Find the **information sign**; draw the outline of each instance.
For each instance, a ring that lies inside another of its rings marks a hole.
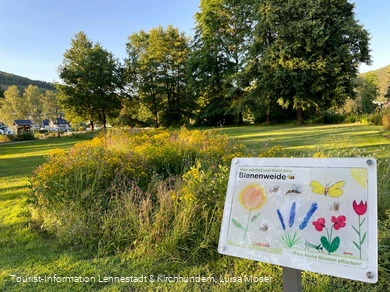
[[[377,192],[376,163],[375,159],[354,158],[331,158],[327,159],[317,158],[286,159],[282,158],[233,158],[231,167],[219,243],[220,253],[288,267],[372,283],[377,282],[378,258],[377,229]]]

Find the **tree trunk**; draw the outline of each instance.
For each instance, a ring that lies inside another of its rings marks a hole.
[[[241,110],[238,115],[238,124],[241,125],[243,124],[243,115]]]
[[[90,127],[92,133],[94,130],[94,123],[91,119],[90,122]]]
[[[270,112],[270,108],[268,105],[266,112],[266,124],[269,125],[271,124],[270,117],[271,116]]]
[[[105,132],[106,130],[106,126],[107,120],[106,119],[106,115],[103,109],[103,127]]]
[[[298,107],[297,110],[297,125],[302,125],[306,124],[304,122],[303,115],[303,111],[302,107]]]
[[[155,128],[159,128],[158,117],[158,115],[157,110],[154,114],[154,118]]]

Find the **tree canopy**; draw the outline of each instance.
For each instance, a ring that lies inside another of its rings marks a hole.
[[[342,104],[347,97],[355,97],[353,81],[358,72],[358,65],[361,61],[370,64],[369,34],[358,22],[353,11],[354,5],[345,0],[334,1],[316,0],[311,1],[301,0],[260,0],[257,17],[258,21],[254,32],[255,40],[252,58],[258,60],[258,85],[265,96],[271,96],[277,99],[280,105],[286,107],[293,106],[297,111],[297,117],[298,123],[303,123],[302,111],[307,108],[316,107],[323,109]]]
[[[60,92],[59,98],[60,102],[64,109],[68,114],[78,116],[89,120],[93,131],[95,121],[100,121],[105,129],[108,117],[115,117],[119,112],[121,106],[120,93],[122,86],[122,69],[118,60],[98,43],[95,44],[89,40],[84,32],[79,32],[72,40],[70,49],[66,50],[62,64],[58,67],[59,75],[64,84],[58,84],[57,87]]]
[[[177,28],[170,26],[164,28],[160,26],[147,31],[142,30],[130,35],[126,44],[127,55],[123,65],[99,43],[92,42],[84,32],[77,33],[71,41],[71,47],[65,51],[62,63],[58,68],[61,83],[57,84],[58,92],[56,100],[51,92],[40,96],[42,106],[38,109],[35,89],[29,87],[23,96],[31,107],[25,109],[26,115],[48,117],[53,115],[53,107],[58,109],[57,98],[68,119],[89,120],[92,130],[96,121],[106,127],[108,120],[115,120],[116,124],[167,126],[176,125],[191,119],[209,124],[243,122],[244,117],[250,117],[257,121],[264,119],[269,123],[273,115],[278,115],[279,119],[289,117],[295,110],[298,124],[304,122],[303,114],[305,110],[311,113],[341,106],[348,100],[351,106],[357,93],[360,103],[359,111],[370,112],[377,90],[376,81],[371,77],[356,84],[359,63],[370,63],[369,34],[357,20],[354,13],[354,5],[346,0],[329,1],[322,0],[200,0],[200,11],[195,14],[195,34],[192,40]]]
[[[128,56],[126,60],[127,84],[130,89],[131,98],[136,100],[149,110],[153,116],[155,128],[160,126],[159,116],[161,116],[166,125],[180,121],[182,117],[190,114],[191,102],[187,94],[187,60],[189,52],[189,41],[187,37],[176,28],[169,26],[165,29],[160,26],[147,32],[143,31],[129,35],[129,42],[126,44]]]

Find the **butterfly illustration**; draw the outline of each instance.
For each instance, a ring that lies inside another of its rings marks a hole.
[[[322,194],[326,196],[328,195],[333,198],[337,198],[341,196],[343,194],[343,190],[341,188],[345,185],[345,181],[339,181],[334,184],[330,186],[329,187],[329,183],[326,183],[324,187],[320,182],[314,180],[309,184],[312,188],[312,192],[318,194]]]

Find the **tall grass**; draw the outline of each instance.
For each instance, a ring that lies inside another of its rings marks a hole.
[[[143,131],[135,133],[112,132],[87,142],[78,143],[67,153],[60,150],[53,151],[48,157],[48,162],[39,167],[32,176],[32,196],[30,200],[33,206],[32,217],[36,225],[54,235],[63,243],[79,245],[91,250],[96,250],[101,255],[142,246],[162,246],[165,254],[173,255],[181,260],[201,255],[193,251],[206,248],[209,242],[215,244],[217,240],[214,213],[221,215],[223,197],[226,190],[228,171],[226,165],[232,157],[241,155],[238,146],[231,145],[226,137],[209,132],[191,131],[184,129],[178,131]]]

